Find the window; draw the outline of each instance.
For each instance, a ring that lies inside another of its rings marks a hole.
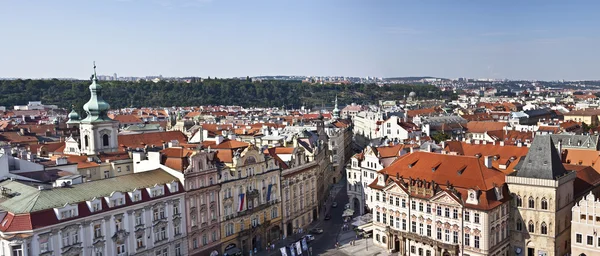
[[[117,171],[120,172],[121,172],[121,167],[117,167]]]
[[[464,213],[464,220],[468,222],[470,221],[470,212],[466,211]]]
[[[457,209],[453,209],[453,219],[458,219],[458,210]]]
[[[415,201],[411,201],[411,208],[412,210],[416,210],[416,202]]]
[[[103,256],[103,249],[102,247],[98,247],[94,249],[95,254],[93,255],[98,256]]]
[[[445,241],[448,242],[450,241],[450,231],[446,229],[445,232]]]
[[[535,202],[534,198],[530,196],[528,200],[528,207],[531,208],[535,208]]]
[[[423,212],[424,206],[422,202],[420,202],[419,205],[419,211]]]
[[[180,204],[176,203],[174,204],[173,205],[173,214],[175,215],[179,214],[179,205]]]
[[[12,252],[12,256],[23,256],[23,252],[22,245],[18,244],[20,245],[12,245],[11,248]]]
[[[382,223],[387,223],[387,220],[386,215],[387,217],[386,213],[381,214],[383,215],[383,219]]]
[[[48,240],[48,236],[44,237],[46,238],[40,238],[39,241],[40,253],[42,253],[50,251]]]
[[[474,216],[474,223],[478,223],[476,224],[480,223],[479,213],[475,213]]]
[[[407,229],[406,225],[407,227],[407,223],[405,219],[402,219],[402,230],[406,230]]]
[[[135,216],[135,226],[142,225],[143,223],[142,218],[142,214],[140,213],[136,213]]]
[[[175,244],[175,256],[179,256],[183,255],[181,253],[181,245],[182,244],[179,243]]]
[[[442,232],[441,228],[437,228],[437,239],[440,240],[442,239]]]
[[[541,203],[541,207],[543,210],[547,210],[548,208],[548,202],[546,198],[542,198]]]
[[[380,212],[376,212],[376,220],[377,222],[381,222],[380,219]]]
[[[545,222],[542,222],[541,227],[541,234],[547,234],[547,226]]]
[[[116,249],[117,253],[117,255],[125,255],[126,251],[125,253],[125,244],[123,243],[117,243]]]
[[[180,235],[181,233],[181,231],[180,224],[174,224],[174,235]]]
[[[428,224],[427,227],[426,231],[427,237],[431,237],[432,235],[431,225]]]
[[[427,204],[426,208],[426,212],[429,213],[431,213],[431,204]]]
[[[474,236],[474,246],[475,248],[479,248],[480,247],[479,242],[480,242],[479,240],[479,236]]]
[[[418,254],[419,256],[423,256],[423,249],[421,248],[418,249]]]
[[[136,249],[139,249],[144,247],[144,235],[140,235],[136,237],[136,247],[137,245]]]
[[[109,145],[109,135],[105,134],[102,137],[103,141],[103,145],[104,147],[108,147]]]
[[[104,171],[104,178],[110,178],[110,172],[108,171]]]
[[[194,238],[193,241],[193,249],[197,249],[198,247],[198,242],[197,238]]]
[[[528,225],[528,232],[533,233],[535,232],[535,229],[534,224],[531,220]]]
[[[422,235],[423,235],[424,229],[424,225],[423,223],[419,223],[419,234]]]
[[[588,235],[587,238],[587,245],[593,245],[593,236]]]
[[[522,231],[522,221],[518,219],[516,221],[516,230],[521,231]]]
[[[465,234],[464,237],[464,242],[465,246],[470,246],[470,236],[469,234]]]
[[[98,238],[102,237],[102,231],[101,226],[102,228],[101,224],[95,224],[94,227],[94,238]]]
[[[437,206],[437,215],[440,216],[442,215],[442,210],[441,206]]]
[[[582,234],[576,234],[576,243],[582,243]]]
[[[449,208],[445,208],[445,217],[448,218],[450,217],[450,209]]]
[[[399,204],[400,201],[398,197],[396,197],[396,206],[400,206],[400,202]]]
[[[457,231],[453,231],[453,243],[457,244],[458,242],[458,233]]]
[[[402,199],[402,208],[406,208],[406,200],[404,199]]]
[[[516,201],[517,207],[522,207],[522,198],[518,195],[517,194]]]
[[[411,223],[411,231],[414,233],[416,233],[416,223],[417,222],[413,221]]]
[[[377,191],[376,196],[376,201],[380,201],[380,195]]]

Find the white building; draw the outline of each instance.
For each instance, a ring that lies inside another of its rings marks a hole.
[[[3,201],[0,205],[3,209],[0,235],[2,250],[16,256],[51,255],[125,255],[140,254],[163,255],[187,255],[187,251],[184,204],[184,190],[178,179],[159,169],[146,172],[79,184],[65,183],[65,187],[51,188],[39,187],[11,180],[1,182]]]
[[[508,255],[510,251],[508,228],[510,199],[507,187],[504,183],[505,175],[491,166],[491,157],[480,158],[471,156],[460,156],[421,152],[415,152],[401,158],[379,172],[376,179],[370,186],[374,194],[372,201],[374,208],[372,226],[363,228],[373,230],[373,244],[385,247],[390,251],[396,251],[403,255],[428,256],[441,255]]]
[[[571,232],[571,255],[580,256],[591,255],[600,255],[600,234],[597,233],[600,231],[600,200],[597,199],[591,191],[587,196],[581,199],[572,209]]]

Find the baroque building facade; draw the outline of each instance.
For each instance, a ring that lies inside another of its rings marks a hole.
[[[239,252],[246,254],[251,250],[263,248],[269,243],[281,238],[280,171],[273,158],[264,155],[262,151],[252,144],[247,146],[234,149],[220,147],[218,155],[225,165],[220,181],[221,187],[220,193],[221,229],[221,248],[223,252],[232,255]]]
[[[440,256],[461,255],[510,255],[508,212],[510,205],[510,195],[504,182],[505,174],[493,168],[489,157],[459,156],[438,154],[426,152],[416,152],[400,158],[389,166],[379,171],[375,180],[369,185],[373,194],[373,200],[370,196],[367,200],[371,201],[374,208],[372,226],[361,227],[366,230],[373,230],[373,240],[375,244],[404,255]]]

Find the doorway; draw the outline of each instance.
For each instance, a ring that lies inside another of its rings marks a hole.
[[[527,248],[527,256],[535,256],[535,249],[533,248]]]

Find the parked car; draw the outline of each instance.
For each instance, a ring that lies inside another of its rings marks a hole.
[[[332,205],[333,208],[336,208],[337,206],[337,202],[333,202]]]
[[[312,235],[308,234],[306,235],[305,235],[302,237],[307,239],[305,240],[309,243],[311,242],[316,238]]]
[[[331,219],[331,215],[330,214],[326,214],[324,219],[326,220],[330,220]]]
[[[309,232],[313,234],[322,234],[324,232],[323,229],[319,228],[314,228],[309,231]]]

